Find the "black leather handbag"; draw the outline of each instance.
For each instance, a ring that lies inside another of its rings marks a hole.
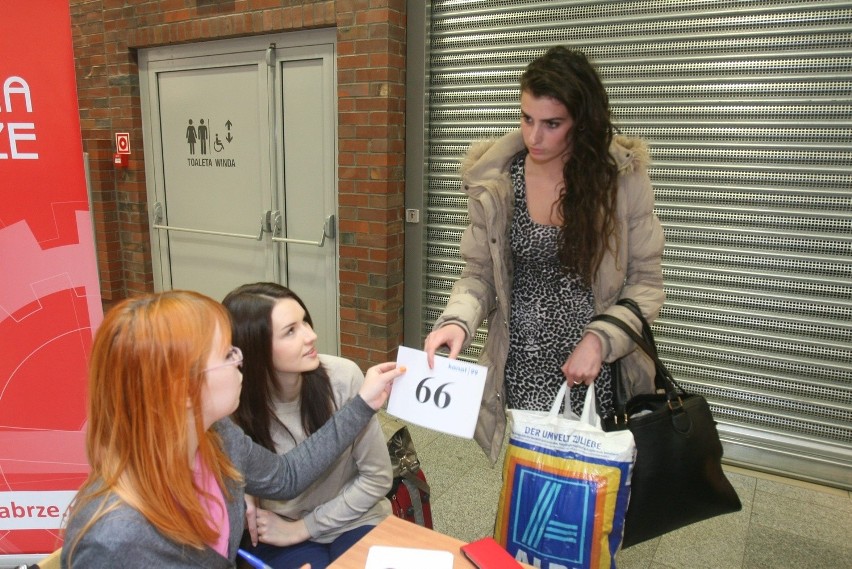
[[[618,302],[633,311],[642,322],[643,334],[639,335],[626,323],[612,315],[600,314],[593,319],[607,322],[621,328],[655,363],[657,393],[636,395],[625,402],[626,391],[618,361],[612,364],[616,415],[603,423],[606,430],[628,429],[633,433],[637,450],[637,456],[631,479],[631,494],[626,516],[622,549],[693,523],[723,514],[739,511],[742,507],[739,497],[720,467],[723,450],[709,405],[703,396],[686,392],[675,380],[659,358],[651,329],[636,303],[630,299],[623,299]]]

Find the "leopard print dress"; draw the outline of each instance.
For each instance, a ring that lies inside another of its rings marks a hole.
[[[526,153],[522,151],[512,162],[510,171],[514,193],[514,210],[510,238],[514,268],[509,327],[509,348],[505,372],[506,401],[509,409],[549,411],[560,386],[565,380],[561,367],[582,337],[584,328],[595,314],[593,293],[576,274],[565,274],[557,258],[559,227],[539,224],[531,219],[527,206],[524,168]],[[603,364],[599,377],[594,382],[599,415],[611,415],[613,408],[612,382],[609,365]],[[588,387],[583,385],[570,390],[571,410],[580,415]]]

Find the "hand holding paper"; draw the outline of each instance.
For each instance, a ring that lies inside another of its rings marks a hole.
[[[428,366],[425,352],[400,346],[396,365],[407,368],[406,374],[395,380],[387,408],[388,413],[420,426],[469,439],[473,437],[483,393],[487,371],[487,367],[435,355],[433,370]]]

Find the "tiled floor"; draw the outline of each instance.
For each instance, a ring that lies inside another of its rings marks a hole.
[[[852,567],[852,493],[845,491],[727,466],[725,471],[743,503],[742,511],[707,520],[624,550],[617,555],[618,569],[671,569],[694,568],[730,569],[839,569]],[[502,458],[493,468],[475,442],[415,426],[408,426],[432,491],[432,511],[436,530],[467,542],[492,533],[501,483]],[[405,423],[381,411],[380,419],[387,437]]]
[[[698,523],[622,551],[616,558],[619,569],[841,569],[852,568],[852,494],[846,491],[726,466],[727,475],[737,491],[743,504],[742,511]],[[431,499],[435,530],[469,542],[492,533],[502,479],[502,457],[493,468],[474,442],[409,424],[410,432],[432,491]],[[381,411],[380,418],[384,432],[388,437],[405,423]]]

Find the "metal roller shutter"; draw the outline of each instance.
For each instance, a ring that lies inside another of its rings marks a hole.
[[[457,173],[460,157],[471,141],[505,133],[518,124],[518,78],[524,66],[550,46],[561,43],[583,49],[596,64],[610,94],[615,121],[624,134],[643,137],[650,143],[654,162],[650,172],[667,241],[663,263],[667,300],[654,329],[664,361],[687,388],[709,398],[725,441],[728,461],[852,489],[852,126],[852,8],[848,2],[669,0],[580,2],[576,1],[442,0],[428,6],[425,172],[424,283],[420,332],[424,337],[443,308],[462,266],[457,244],[467,223],[466,204]],[[476,358],[486,335],[483,326],[466,358]]]

